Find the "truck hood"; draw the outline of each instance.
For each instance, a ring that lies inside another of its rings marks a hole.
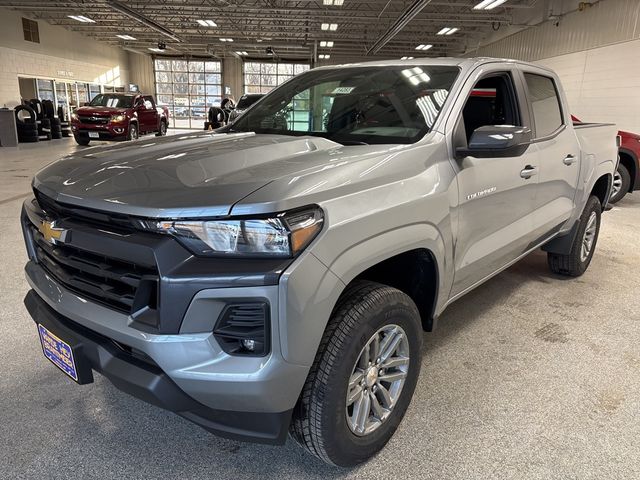
[[[376,157],[395,146],[344,146],[320,137],[300,137],[279,135],[190,133],[183,135],[155,138],[142,141],[85,149],[50,164],[35,175],[33,186],[42,193],[62,203],[132,215],[157,218],[228,216],[234,204],[276,179],[299,178],[307,171],[332,175],[332,170],[354,163],[362,163],[361,170],[367,170]]]
[[[85,106],[77,108],[74,112],[79,115],[94,115],[105,116],[117,114],[122,114],[127,112],[127,108],[117,108],[97,106]]]

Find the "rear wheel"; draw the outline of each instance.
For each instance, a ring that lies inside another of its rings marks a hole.
[[[615,173],[612,188],[612,192],[608,203],[616,203],[622,199],[628,192],[630,187],[631,181],[631,177],[629,171],[623,164],[619,164],[617,169]]]
[[[553,272],[558,274],[576,277],[582,275],[588,267],[594,254],[599,233],[601,216],[601,204],[599,199],[592,195],[588,200],[584,210],[569,254],[562,254],[548,253],[548,263],[550,268]]]
[[[167,125],[166,121],[161,121],[160,124],[160,128],[156,136],[165,136],[167,132]]]
[[[323,337],[319,350],[295,409],[291,427],[292,437],[311,453],[328,463],[348,467],[364,462],[381,450],[393,435],[404,415],[412,397],[420,370],[422,333],[419,313],[413,301],[405,294],[397,289],[371,282],[357,282],[345,292],[336,306]]]

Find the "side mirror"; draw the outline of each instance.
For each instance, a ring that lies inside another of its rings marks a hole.
[[[527,127],[504,125],[496,125],[494,126],[483,126],[476,129],[473,133],[467,147],[456,149],[456,157],[461,158],[468,156],[480,158],[505,157],[514,157],[521,156],[528,148],[532,140],[532,134],[531,129]]]

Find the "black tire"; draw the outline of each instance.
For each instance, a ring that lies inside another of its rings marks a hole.
[[[14,109],[16,121],[17,125],[26,124],[31,125],[35,125],[37,117],[35,112],[31,106],[27,105],[17,105]],[[24,117],[25,113],[29,116]]]
[[[38,120],[42,120],[44,117],[44,112],[42,102],[38,99],[31,99],[28,103],[34,110],[36,114]]]
[[[86,146],[89,145],[90,141],[90,139],[88,138],[82,137],[75,135],[74,134],[74,138],[77,143],[82,146]]]
[[[50,120],[51,128],[54,129],[60,129],[61,127],[61,123],[60,119],[56,117],[52,117]]]
[[[62,130],[62,136],[65,137],[71,137],[72,135],[71,130],[67,128]]]
[[[347,288],[335,307],[320,344],[319,349],[293,414],[290,433],[297,442],[315,456],[330,464],[346,467],[354,466],[369,459],[384,447],[400,424],[412,397],[419,374],[421,362],[422,329],[419,312],[413,301],[404,293],[394,288],[368,281],[360,281]],[[373,431],[363,436],[356,435],[348,426],[346,398],[349,380],[365,345],[384,325],[396,325],[402,328],[408,341],[409,363],[404,385],[390,415]]]
[[[159,137],[164,136],[167,134],[167,123],[165,120],[161,120],[160,125],[160,130],[155,135]]]
[[[592,259],[596,246],[600,228],[602,206],[599,199],[592,195],[588,200],[584,210],[580,218],[578,228],[569,254],[564,254],[548,253],[548,264],[551,271],[557,274],[574,277],[578,277],[585,273]],[[585,240],[585,234],[592,214],[595,214],[595,229],[593,241],[586,257],[583,254],[583,243]]]
[[[33,133],[37,134],[38,133],[38,129],[36,124],[17,123],[16,128],[18,133]]]
[[[52,119],[56,116],[55,113],[55,108],[53,102],[50,100],[43,100],[42,102],[43,114],[44,118]]]
[[[38,125],[38,131],[41,136],[44,135],[50,135],[51,131],[51,122],[48,118],[43,118]]]
[[[62,137],[62,132],[59,128],[57,129],[53,129],[51,133],[52,139],[61,139]]]
[[[30,137],[19,137],[19,143],[34,143],[39,141],[39,137],[37,136],[33,137],[29,136]]]
[[[629,171],[623,164],[619,164],[614,178],[614,182],[619,182],[619,190],[611,195],[608,203],[614,204],[621,200],[629,191],[631,183],[631,176]]]
[[[127,136],[127,140],[135,140],[139,138],[138,126],[135,122],[131,122],[129,126],[129,128]]]

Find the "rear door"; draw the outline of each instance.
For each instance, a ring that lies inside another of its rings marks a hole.
[[[538,155],[539,175],[539,184],[534,221],[534,227],[540,237],[556,233],[572,215],[575,206],[574,199],[578,181],[581,161],[579,143],[571,124],[570,113],[563,110],[562,94],[555,78],[545,70],[522,65],[521,70],[532,118],[534,137],[534,148]]]
[[[538,178],[537,153],[529,147],[520,157],[477,158],[469,157],[455,159],[459,194],[457,214],[458,218],[454,263],[455,275],[451,296],[459,295],[518,257],[530,248],[530,244],[534,239],[532,233]],[[505,125],[526,126],[530,125],[528,109],[523,97],[521,79],[512,64],[492,67],[483,66],[481,75],[472,75],[464,90],[470,92],[459,112],[453,132],[453,147],[466,146],[474,130],[485,125]]]

